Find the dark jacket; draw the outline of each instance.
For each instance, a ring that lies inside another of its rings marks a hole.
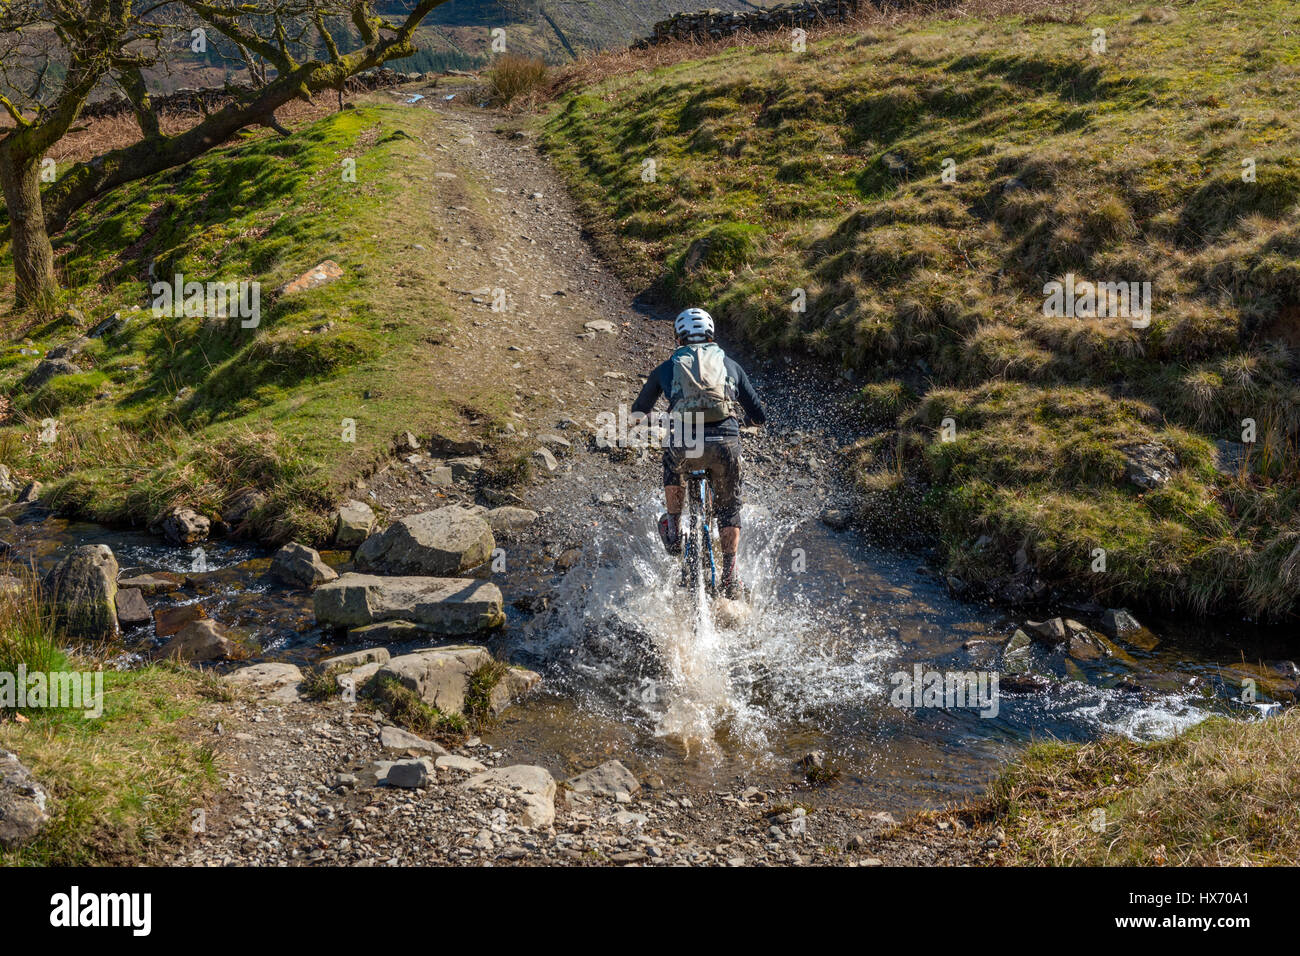
[[[745,371],[728,356],[725,360],[728,396],[731,400],[739,404],[745,415],[747,424],[763,424],[766,420],[766,415]],[[632,409],[633,413],[650,414],[661,395],[668,396],[671,392],[673,373],[673,364],[671,358],[658,366],[649,375]],[[734,416],[722,421],[705,425],[704,436],[738,436],[740,424]]]

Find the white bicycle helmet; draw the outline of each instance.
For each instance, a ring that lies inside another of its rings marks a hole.
[[[708,312],[700,308],[689,308],[679,313],[675,320],[675,333],[678,339],[691,343],[704,342],[714,338],[715,328],[713,319]]]

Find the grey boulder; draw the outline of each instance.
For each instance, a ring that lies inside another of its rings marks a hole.
[[[25,390],[34,391],[40,388],[57,376],[72,374],[80,374],[83,370],[66,358],[54,358],[41,361],[23,380],[22,386]]]
[[[496,627],[504,623],[502,594],[496,585],[483,580],[431,577],[383,577],[367,574],[349,573],[317,588],[313,595],[313,606],[317,620],[324,625],[340,628],[356,628],[382,621],[400,620],[423,626],[424,630],[443,635],[460,635]]]
[[[366,539],[354,555],[358,569],[398,574],[437,576],[452,575],[478,566],[489,560],[495,547],[491,528],[483,518],[456,505],[402,518],[385,530]]]
[[[0,849],[14,850],[34,839],[48,822],[50,817],[47,807],[48,797],[43,787],[19,761],[16,755],[0,749]]]
[[[419,758],[394,762],[388,769],[384,781],[388,786],[411,789],[420,788],[428,785],[434,775],[433,768],[427,758]]]
[[[487,517],[492,531],[496,533],[508,534],[525,530],[535,522],[539,516],[537,512],[514,506],[500,506],[488,512]]]
[[[84,336],[80,336],[49,351],[46,356],[46,360],[70,359],[81,353],[90,343],[90,339]]]
[[[1179,464],[1177,456],[1172,450],[1156,441],[1122,447],[1118,450],[1125,455],[1125,475],[1132,484],[1144,490],[1156,489],[1166,484]]]
[[[156,658],[167,659],[173,658],[190,662],[200,662],[224,659],[230,656],[234,648],[223,627],[215,621],[204,619],[189,622],[172,636],[170,640],[155,652]]]
[[[297,542],[284,545],[273,557],[270,569],[272,576],[283,583],[294,587],[309,588],[338,579],[338,574],[322,561],[319,554],[313,549]]]
[[[1066,624],[1069,635],[1069,640],[1067,650],[1068,655],[1076,661],[1095,661],[1111,656],[1110,648],[1105,640],[1077,621],[1067,619]]]
[[[404,620],[387,620],[352,628],[347,631],[346,640],[351,643],[392,643],[413,640],[429,633],[424,627]]]
[[[374,663],[382,665],[390,659],[390,654],[387,648],[381,647],[376,647],[329,657],[319,661],[320,666],[326,669],[351,669]]]
[[[539,447],[533,451],[532,456],[534,463],[548,473],[556,471],[559,466],[557,461],[552,452],[547,447]]]
[[[1143,626],[1127,609],[1106,609],[1101,618],[1101,629],[1112,638],[1120,638],[1133,631],[1141,630]]]
[[[1068,636],[1066,625],[1062,618],[1057,617],[1045,620],[1041,622],[1027,621],[1025,626],[1032,634],[1037,635],[1035,639],[1050,646],[1058,646],[1067,642]]]
[[[556,784],[552,776],[544,767],[529,765],[515,765],[488,770],[472,777],[462,784],[463,788],[471,790],[491,790],[513,795],[522,802],[521,822],[526,826],[543,829],[552,825],[555,818],[554,800],[556,792]]]
[[[566,782],[572,791],[580,793],[591,793],[605,796],[632,795],[640,789],[640,783],[636,778],[620,761],[610,760],[592,769],[571,778]]]
[[[266,503],[268,497],[259,490],[251,488],[244,488],[237,492],[224,507],[221,516],[223,522],[233,528],[238,526],[248,519],[251,514]]]
[[[441,770],[453,770],[464,773],[478,773],[487,770],[486,766],[473,758],[452,754],[447,754],[435,758],[435,766]]]
[[[118,564],[112,551],[107,545],[83,545],[76,548],[53,569],[47,581],[57,618],[71,634],[81,637],[111,637],[117,634],[118,624],[116,608]]]
[[[298,685],[303,681],[303,675],[296,665],[280,662],[265,662],[240,668],[227,675],[224,680],[229,684],[247,689],[253,692],[256,696],[276,700],[299,700]]]
[[[117,619],[121,626],[127,627],[148,622],[153,618],[140,588],[119,588],[116,593],[115,604]]]
[[[476,456],[466,456],[448,459],[445,465],[450,471],[453,481],[458,482],[470,481],[476,477],[482,468],[482,459]]]
[[[1002,651],[1002,669],[1008,673],[1021,673],[1029,670],[1033,656],[1033,641],[1024,630],[1017,628]]]
[[[429,753],[439,757],[446,755],[448,751],[436,742],[429,741],[401,728],[389,725],[381,728],[380,737],[381,747],[386,750],[405,752]]]
[[[169,510],[154,520],[149,526],[149,532],[161,535],[174,544],[183,545],[193,544],[206,539],[210,531],[210,520],[192,509],[176,507]]]
[[[117,582],[119,589],[132,589],[139,590],[143,595],[150,596],[176,590],[181,586],[182,580],[179,576],[175,579],[156,574],[141,574],[126,578],[120,578]]]
[[[394,680],[417,694],[425,702],[445,714],[463,713],[470,679],[479,670],[495,663],[492,655],[482,646],[454,646],[425,650],[392,658],[379,669],[375,677],[376,681]],[[540,677],[532,671],[510,667],[490,693],[489,708],[494,713],[500,713],[514,700],[526,694],[540,683]]]
[[[341,548],[356,548],[364,542],[374,529],[375,515],[373,509],[366,503],[354,500],[348,500],[340,507],[336,515],[334,538],[335,544]]]

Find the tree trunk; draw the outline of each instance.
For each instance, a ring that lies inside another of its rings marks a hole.
[[[16,304],[19,309],[32,307],[49,308],[57,297],[59,291],[54,270],[54,254],[45,225],[40,190],[40,158],[16,159],[9,150],[0,148],[0,180],[8,215],[16,284]]]

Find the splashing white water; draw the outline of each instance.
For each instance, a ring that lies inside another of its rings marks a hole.
[[[743,615],[715,614],[715,605],[701,589],[693,592],[679,586],[679,563],[665,555],[654,527],[661,506],[656,497],[641,502],[620,526],[599,531],[583,573],[570,574],[556,603],[561,609],[542,629],[545,641],[569,643],[573,668],[606,692],[587,699],[592,706],[608,705],[611,689],[617,705],[628,709],[658,736],[678,741],[688,753],[710,753],[723,745],[760,754],[768,749],[767,731],[777,722],[798,719],[819,708],[841,704],[853,707],[880,693],[880,664],[897,652],[893,641],[845,631],[844,621],[855,617],[801,592],[799,576],[782,567],[783,552],[804,516],[777,517],[762,509],[747,505],[737,566],[752,595],[752,606]]]

